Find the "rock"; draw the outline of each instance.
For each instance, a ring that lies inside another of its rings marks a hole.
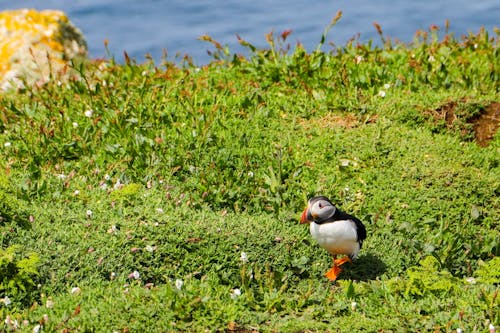
[[[55,10],[38,11],[30,9],[8,11],[0,12],[0,90],[7,90],[13,88],[23,88],[27,84],[40,86],[52,79],[63,80],[69,76],[68,65],[74,59],[87,57],[87,45],[80,30],[75,27],[63,12]]]

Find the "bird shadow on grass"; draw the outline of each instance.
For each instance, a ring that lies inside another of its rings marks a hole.
[[[367,254],[360,256],[351,264],[343,266],[343,271],[340,277],[340,279],[364,281],[374,280],[378,277],[382,275],[386,270],[386,266],[384,262],[376,256],[371,254]]]

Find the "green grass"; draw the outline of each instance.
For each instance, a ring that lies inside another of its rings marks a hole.
[[[236,331],[448,331],[487,332],[489,322],[500,326],[499,303],[499,134],[485,148],[475,144],[471,120],[500,96],[499,36],[482,31],[459,39],[433,31],[420,32],[412,45],[395,44],[382,35],[383,47],[353,42],[328,52],[287,49],[286,34],[267,37],[270,49],[260,50],[241,40],[251,54],[247,57],[232,54],[209,37],[203,37],[215,46],[213,63],[199,68],[187,59],[182,66],[168,62],[118,65],[112,61],[74,65],[77,75],[67,82],[48,84],[42,88],[5,93],[0,96],[1,135],[0,224],[0,331],[16,330],[31,332],[37,324],[47,331]],[[347,266],[337,283],[328,282],[323,275],[331,263],[328,254],[317,246],[298,219],[308,197],[317,194],[327,195],[342,208],[364,221],[369,234],[357,261]],[[451,102],[458,104],[452,125],[433,117],[433,111]]]

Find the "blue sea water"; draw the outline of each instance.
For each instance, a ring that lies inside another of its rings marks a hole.
[[[211,45],[198,39],[202,35],[207,34],[222,44],[228,46],[232,52],[243,52],[237,41],[236,34],[258,47],[266,46],[265,35],[273,30],[276,35],[287,29],[293,30],[287,41],[293,44],[300,41],[309,52],[318,45],[324,29],[340,9],[343,13],[342,18],[328,35],[327,44],[344,45],[349,39],[358,36],[361,41],[380,41],[373,22],[380,24],[386,36],[405,42],[412,42],[416,30],[426,30],[433,24],[444,30],[445,20],[450,20],[449,31],[458,36],[479,30],[482,26],[493,34],[493,27],[500,27],[500,0],[423,0],[417,1],[371,0],[320,0],[310,1],[288,0],[144,0],[46,0],[42,1],[26,0],[0,0],[0,10],[27,8],[64,10],[74,24],[81,29],[87,41],[91,58],[100,58],[113,56],[119,61],[123,61],[123,50],[139,62],[145,61],[145,55],[150,54],[158,63],[166,49],[168,60],[176,61],[176,55],[190,54],[196,64],[204,64],[211,60],[206,50],[214,50]],[[104,40],[109,40],[108,49],[111,54],[106,53]],[[325,45],[324,50],[328,50],[329,46]]]

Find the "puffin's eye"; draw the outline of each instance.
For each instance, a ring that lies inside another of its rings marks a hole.
[[[323,207],[322,203],[318,203],[319,208],[322,209]]]

